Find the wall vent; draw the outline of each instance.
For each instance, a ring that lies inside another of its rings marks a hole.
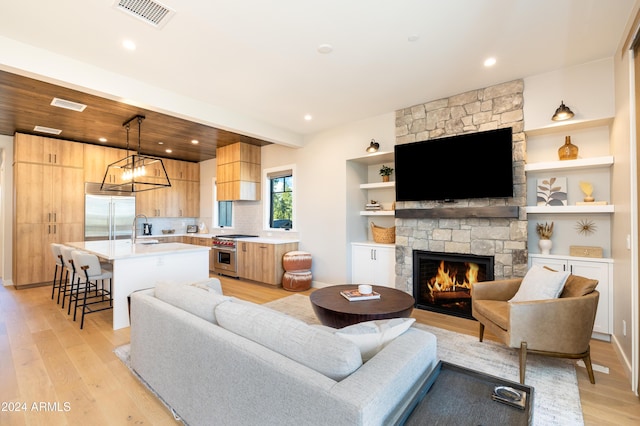
[[[52,134],[55,135],[59,135],[62,131],[63,130],[42,126],[34,126],[34,131],[42,133]]]
[[[66,100],[59,98],[53,98],[50,105],[79,112],[83,112],[87,105],[71,101]]]
[[[173,10],[155,1],[149,0],[116,0],[114,4],[115,8],[139,19],[157,28],[163,27],[175,13]]]

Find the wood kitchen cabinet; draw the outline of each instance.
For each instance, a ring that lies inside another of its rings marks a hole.
[[[16,133],[14,136],[14,162],[31,162],[33,163],[82,168],[84,163],[84,146],[83,144],[45,137]]]
[[[166,169],[170,179],[171,187],[163,188],[140,192],[136,194],[136,210],[137,214],[143,214],[149,217],[199,217],[200,213],[200,189],[199,176],[199,164],[173,160],[163,160]],[[194,179],[192,180],[177,178],[178,175]],[[174,173],[174,177],[170,176]]]
[[[84,150],[84,176],[85,182],[93,182],[102,183],[105,178],[105,173],[109,165],[126,157],[128,154],[126,150],[96,145],[86,144]],[[105,181],[113,184],[121,182],[121,176],[116,174],[111,170]]]
[[[298,250],[298,242],[290,242],[278,244],[271,243],[238,241],[238,246],[236,251],[238,270],[238,274],[240,278],[251,280],[275,286],[281,286],[284,272],[282,264],[282,258],[286,252]]]
[[[216,151],[216,158],[217,162],[216,171],[216,187],[217,201],[252,200],[260,200],[261,148],[257,146],[239,142],[237,143],[218,148]]]
[[[17,134],[14,140],[14,198],[13,279],[16,287],[48,282],[53,278],[54,265],[50,251],[50,243],[82,240],[84,232],[84,194],[83,145],[36,136]]]

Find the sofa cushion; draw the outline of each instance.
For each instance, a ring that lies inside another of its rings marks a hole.
[[[217,278],[209,278],[209,279],[202,281],[195,282],[190,284],[191,286],[203,289],[210,291],[214,291],[219,294],[223,294],[220,280]]]
[[[336,335],[351,341],[357,345],[360,350],[363,362],[367,361],[377,354],[381,350],[391,341],[402,334],[415,322],[415,318],[395,318],[393,319],[368,321],[359,323],[345,327],[336,331]]]
[[[155,297],[163,301],[186,311],[215,324],[217,324],[214,310],[217,305],[231,299],[215,291],[210,291],[190,285],[165,282],[158,282],[155,288]]]
[[[362,361],[359,349],[355,344],[321,329],[313,327],[295,318],[268,308],[249,303],[237,303],[234,301],[217,305],[215,314],[220,326],[243,337],[249,339],[337,381],[344,379],[356,370],[362,365]]]
[[[568,278],[565,284],[562,292],[560,296],[561,298],[568,297],[580,297],[588,294],[594,291],[598,284],[598,280],[586,278],[584,277],[571,274]]]
[[[504,330],[508,332],[509,316],[509,307],[508,302],[496,300],[483,299],[473,301],[473,313],[486,318],[491,322],[497,325]]]
[[[517,292],[509,302],[518,302],[553,299],[558,298],[569,275],[569,272],[558,272],[547,269],[537,265],[533,265],[525,275]]]

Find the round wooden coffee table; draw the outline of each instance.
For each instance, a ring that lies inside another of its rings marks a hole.
[[[337,285],[318,289],[310,294],[310,299],[314,312],[322,324],[335,328],[339,328],[365,321],[404,317],[409,317],[413,309],[415,302],[414,298],[406,292],[392,288],[380,286],[373,286],[373,290],[381,294],[380,299],[356,301],[349,301],[341,295],[339,291],[356,289],[358,285]]]

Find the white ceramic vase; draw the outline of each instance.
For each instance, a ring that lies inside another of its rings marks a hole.
[[[550,251],[552,247],[552,241],[549,239],[540,239],[538,244],[541,252],[541,254],[546,255],[550,254]]]

